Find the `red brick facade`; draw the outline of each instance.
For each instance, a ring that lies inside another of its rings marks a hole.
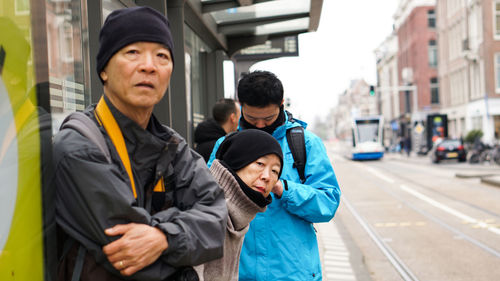
[[[402,72],[404,68],[408,67],[413,70],[413,84],[417,86],[418,107],[418,111],[431,108],[431,100],[430,79],[438,77],[437,68],[429,66],[429,41],[434,39],[437,44],[436,29],[428,27],[428,10],[434,10],[435,6],[424,6],[414,8],[403,24],[398,28],[397,32],[399,48],[398,53],[398,75],[401,86],[403,82]],[[405,92],[400,92],[400,112],[404,113],[406,109],[405,106]],[[410,93],[410,113],[413,106],[413,98]]]

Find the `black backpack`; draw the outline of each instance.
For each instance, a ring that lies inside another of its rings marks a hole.
[[[293,167],[297,169],[301,182],[301,183],[305,183],[306,179],[305,177],[306,153],[304,132],[304,128],[301,126],[297,126],[287,130],[286,135],[287,141],[293,157],[294,161]],[[293,117],[291,113],[287,112],[287,116],[288,115],[291,122],[294,122]]]

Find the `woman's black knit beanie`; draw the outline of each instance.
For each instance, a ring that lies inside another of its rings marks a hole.
[[[172,60],[173,56],[174,47],[168,19],[164,15],[149,7],[141,6],[139,7],[133,7],[115,10],[107,17],[101,30],[99,36],[100,46],[97,57],[97,71],[99,76],[104,69],[108,62],[114,54],[127,45],[137,42],[153,42],[162,44],[171,51]]]
[[[269,154],[276,154],[280,160],[281,164],[279,175],[280,177],[283,167],[283,156],[281,148],[277,140],[269,134],[261,130],[253,129],[247,129],[245,130],[236,132],[228,135],[219,147],[216,153],[216,158],[225,162],[233,171],[237,171],[258,159],[259,158]]]

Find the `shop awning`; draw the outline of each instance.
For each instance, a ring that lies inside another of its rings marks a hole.
[[[265,40],[287,36],[296,35],[307,32],[316,31],[318,27],[323,0],[196,0],[187,0],[194,14],[200,18],[210,30],[213,39],[227,51],[230,56],[242,48],[263,43]]]

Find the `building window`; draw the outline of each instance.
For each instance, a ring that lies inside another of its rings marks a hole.
[[[438,78],[435,77],[430,79],[431,100],[431,104],[439,104],[439,87]]]
[[[482,130],[482,116],[476,116],[471,118],[472,120],[472,129],[475,130]]]
[[[495,56],[495,81],[496,93],[500,93],[500,53],[496,53]]]
[[[74,62],[73,41],[73,26],[70,22],[64,21],[59,27],[59,32],[60,32],[59,36],[60,40],[59,43],[61,43],[59,58],[64,62],[67,63],[72,63]]]
[[[438,53],[437,47],[436,40],[431,40],[429,41],[428,52],[429,66],[432,67],[437,67],[438,60],[437,55],[437,51]]]
[[[495,36],[498,40],[500,37],[500,1],[495,1],[495,7],[494,11],[495,15]]]
[[[436,18],[435,11],[433,10],[428,10],[427,15],[428,23],[428,27],[431,28],[435,28],[436,26]]]

